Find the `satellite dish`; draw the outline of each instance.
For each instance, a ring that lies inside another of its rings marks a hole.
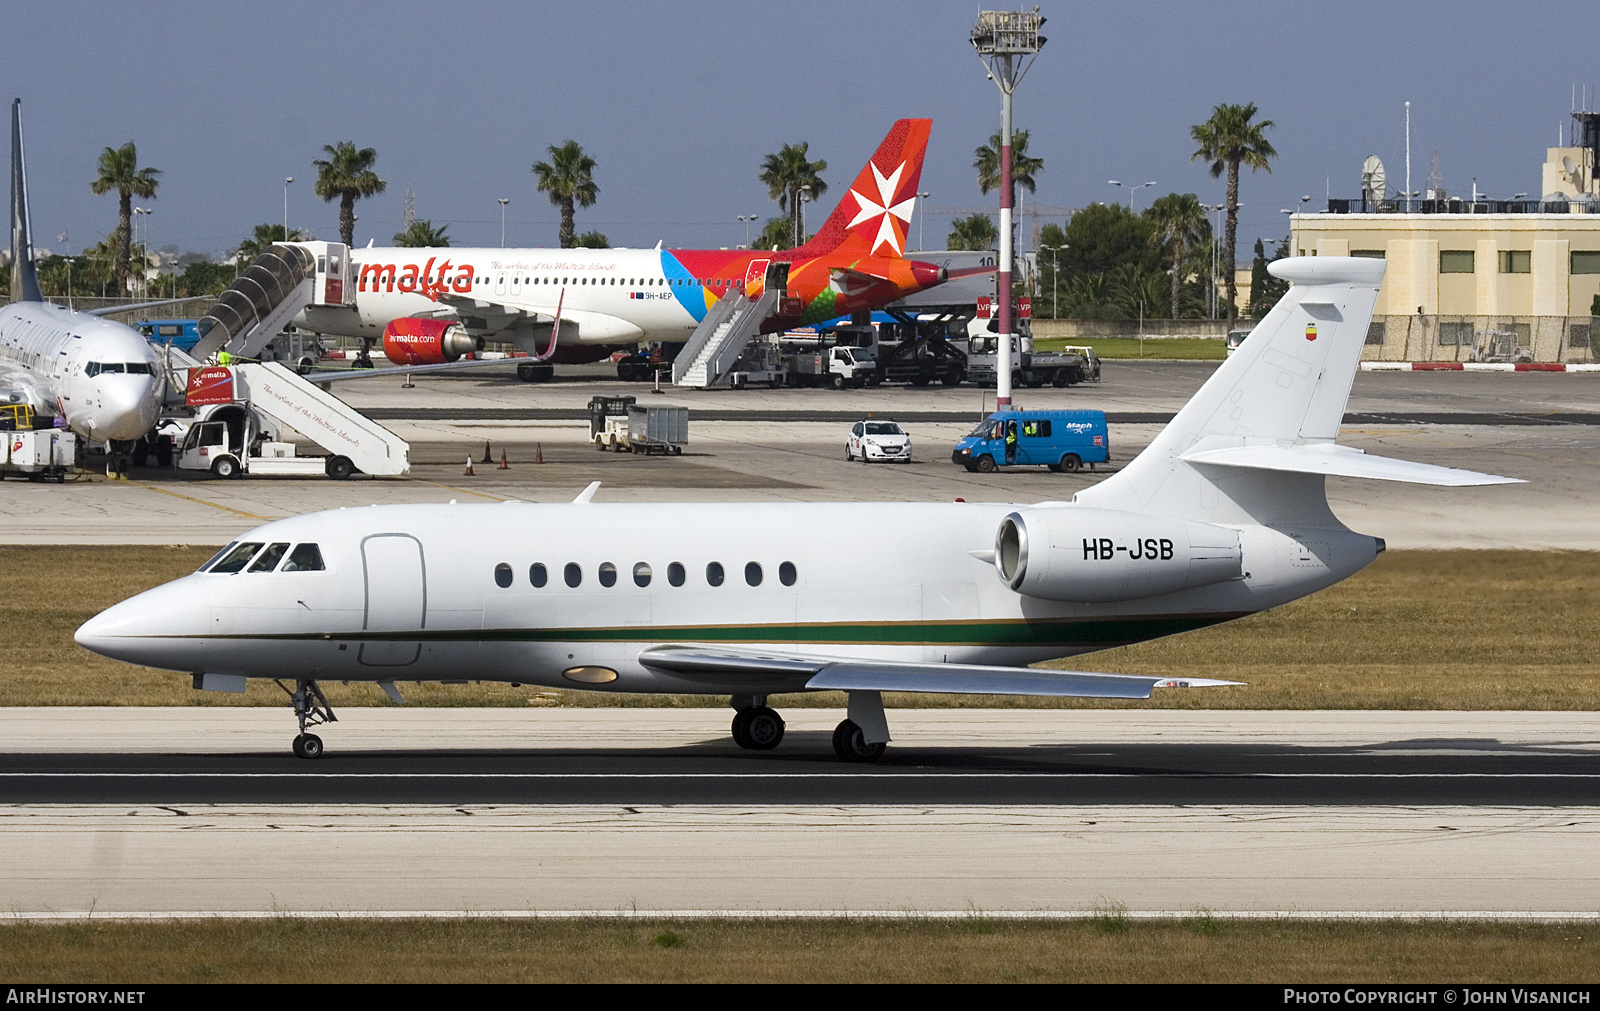
[[[1575,179],[1577,172],[1577,167],[1570,156],[1562,156],[1562,168],[1569,180]]]
[[[1386,174],[1381,160],[1376,156],[1368,156],[1363,163],[1361,183],[1363,194],[1369,206],[1375,208],[1386,198]]]

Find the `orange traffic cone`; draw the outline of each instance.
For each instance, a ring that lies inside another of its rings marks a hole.
[[[536,464],[543,464],[544,462],[542,455],[542,444],[536,443],[536,453],[534,463]]]
[[[491,451],[490,442],[486,439],[484,456],[482,462],[485,464],[490,464],[494,463]]]
[[[506,452],[503,446],[499,464],[497,469],[502,470],[509,469]]]
[[[464,476],[474,476],[473,461],[470,455],[469,455],[466,461],[466,467],[464,472]]]

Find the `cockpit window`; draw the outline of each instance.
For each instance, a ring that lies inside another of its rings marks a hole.
[[[232,549],[238,542],[230,542],[213,555],[201,566],[195,571],[203,573],[207,568],[220,559]]]
[[[85,363],[84,370],[85,375],[91,377],[102,373],[135,374],[154,375],[150,364],[142,362],[127,363],[113,362],[105,363],[97,362]]]
[[[237,545],[209,570],[212,574],[223,573],[239,573],[262,547],[262,542],[242,542]]]
[[[282,567],[282,572],[303,571],[322,571],[325,567],[318,544],[313,543],[302,543],[295,547]]]
[[[249,568],[248,572],[270,572],[275,569],[290,545],[286,542],[270,544]]]

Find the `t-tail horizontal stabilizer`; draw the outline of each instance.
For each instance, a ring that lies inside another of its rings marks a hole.
[[[1357,448],[1328,443],[1287,446],[1251,446],[1187,452],[1180,458],[1188,463],[1209,466],[1259,469],[1456,487],[1526,483],[1521,479],[1370,455]]]

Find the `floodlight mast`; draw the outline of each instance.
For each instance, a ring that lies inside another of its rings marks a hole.
[[[1012,405],[1012,231],[1013,188],[1012,173],[1012,94],[1046,41],[1038,32],[1045,20],[1036,5],[1031,12],[982,11],[969,39],[1002,93],[1002,119],[1000,161],[1000,251],[997,278],[998,329],[996,375],[997,385],[996,410],[1009,410]]]

